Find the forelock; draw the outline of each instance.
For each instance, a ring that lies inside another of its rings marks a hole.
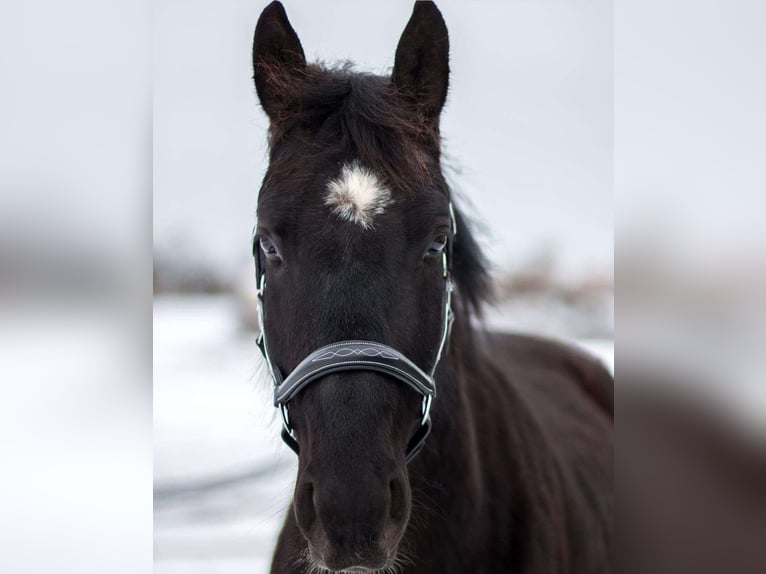
[[[272,155],[284,145],[297,141],[310,155],[327,153],[329,148],[350,158],[354,158],[371,171],[389,187],[412,192],[431,184],[440,172],[440,144],[438,128],[411,109],[392,86],[389,77],[355,72],[349,63],[332,68],[314,64],[288,75],[275,68],[272,72],[274,86],[281,91],[283,107],[273,120],[270,129],[270,143]]]

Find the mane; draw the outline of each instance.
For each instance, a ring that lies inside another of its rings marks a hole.
[[[454,206],[457,230],[453,246],[453,252],[452,273],[457,286],[456,297],[461,308],[466,314],[481,315],[482,305],[490,300],[492,294],[491,279],[488,262],[472,232],[472,222],[463,215],[459,207]]]
[[[388,185],[405,193],[436,183],[449,198],[452,194],[441,170],[441,141],[437,119],[429,118],[410,105],[392,85],[390,77],[356,71],[349,61],[331,67],[321,63],[307,65],[299,70],[288,69],[277,63],[260,62],[260,66],[268,74],[270,86],[280,95],[275,100],[281,102],[281,107],[272,115],[269,133],[270,160],[274,161],[282,144],[290,138],[299,138],[310,154],[312,149],[319,155],[332,146],[358,159],[377,174],[381,175]],[[487,261],[471,231],[471,221],[454,205],[458,233],[453,248],[453,276],[457,286],[456,299],[461,312],[479,314],[483,303],[488,300],[491,292]]]

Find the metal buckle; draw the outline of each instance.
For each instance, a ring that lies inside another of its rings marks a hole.
[[[294,435],[293,430],[290,424],[289,419],[289,415],[287,405],[284,403],[280,405],[280,410],[282,418],[283,427],[288,433],[291,437],[295,438]]]
[[[265,290],[265,273],[262,273],[257,279],[257,289],[256,293],[259,298],[262,298]]]
[[[426,425],[430,417],[430,413],[432,402],[432,395],[424,395],[423,400],[421,407],[422,418],[421,422],[421,426]]]
[[[264,328],[263,307],[262,300],[260,294],[257,299],[257,316],[259,331],[259,335],[258,337],[261,341],[264,337]]]

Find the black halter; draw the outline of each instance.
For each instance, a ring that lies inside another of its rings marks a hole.
[[[452,244],[457,230],[451,201],[449,206],[452,234],[442,255],[444,285],[443,304],[443,331],[432,368],[427,373],[397,350],[377,342],[358,340],[342,341],[323,346],[309,354],[286,378],[270,359],[264,326],[263,299],[266,285],[265,276],[260,267],[260,250],[257,244],[253,246],[257,286],[257,306],[260,333],[256,342],[264,357],[274,384],[274,405],[280,409],[283,423],[282,439],[295,453],[299,454],[299,446],[289,419],[288,402],[307,386],[318,379],[332,373],[353,370],[375,371],[388,375],[408,385],[422,396],[420,424],[407,444],[406,459],[408,463],[420,452],[431,429],[430,413],[432,401],[436,394],[434,374],[448,342],[454,316],[451,309],[451,295],[454,287],[450,276],[452,253]]]

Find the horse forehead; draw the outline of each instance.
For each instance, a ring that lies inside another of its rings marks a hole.
[[[392,203],[392,196],[391,191],[380,176],[370,169],[364,166],[358,161],[351,161],[342,165],[340,172],[335,176],[330,178],[325,187],[323,202],[329,209],[331,214],[343,221],[357,225],[365,230],[373,230],[376,217],[381,216]]]

